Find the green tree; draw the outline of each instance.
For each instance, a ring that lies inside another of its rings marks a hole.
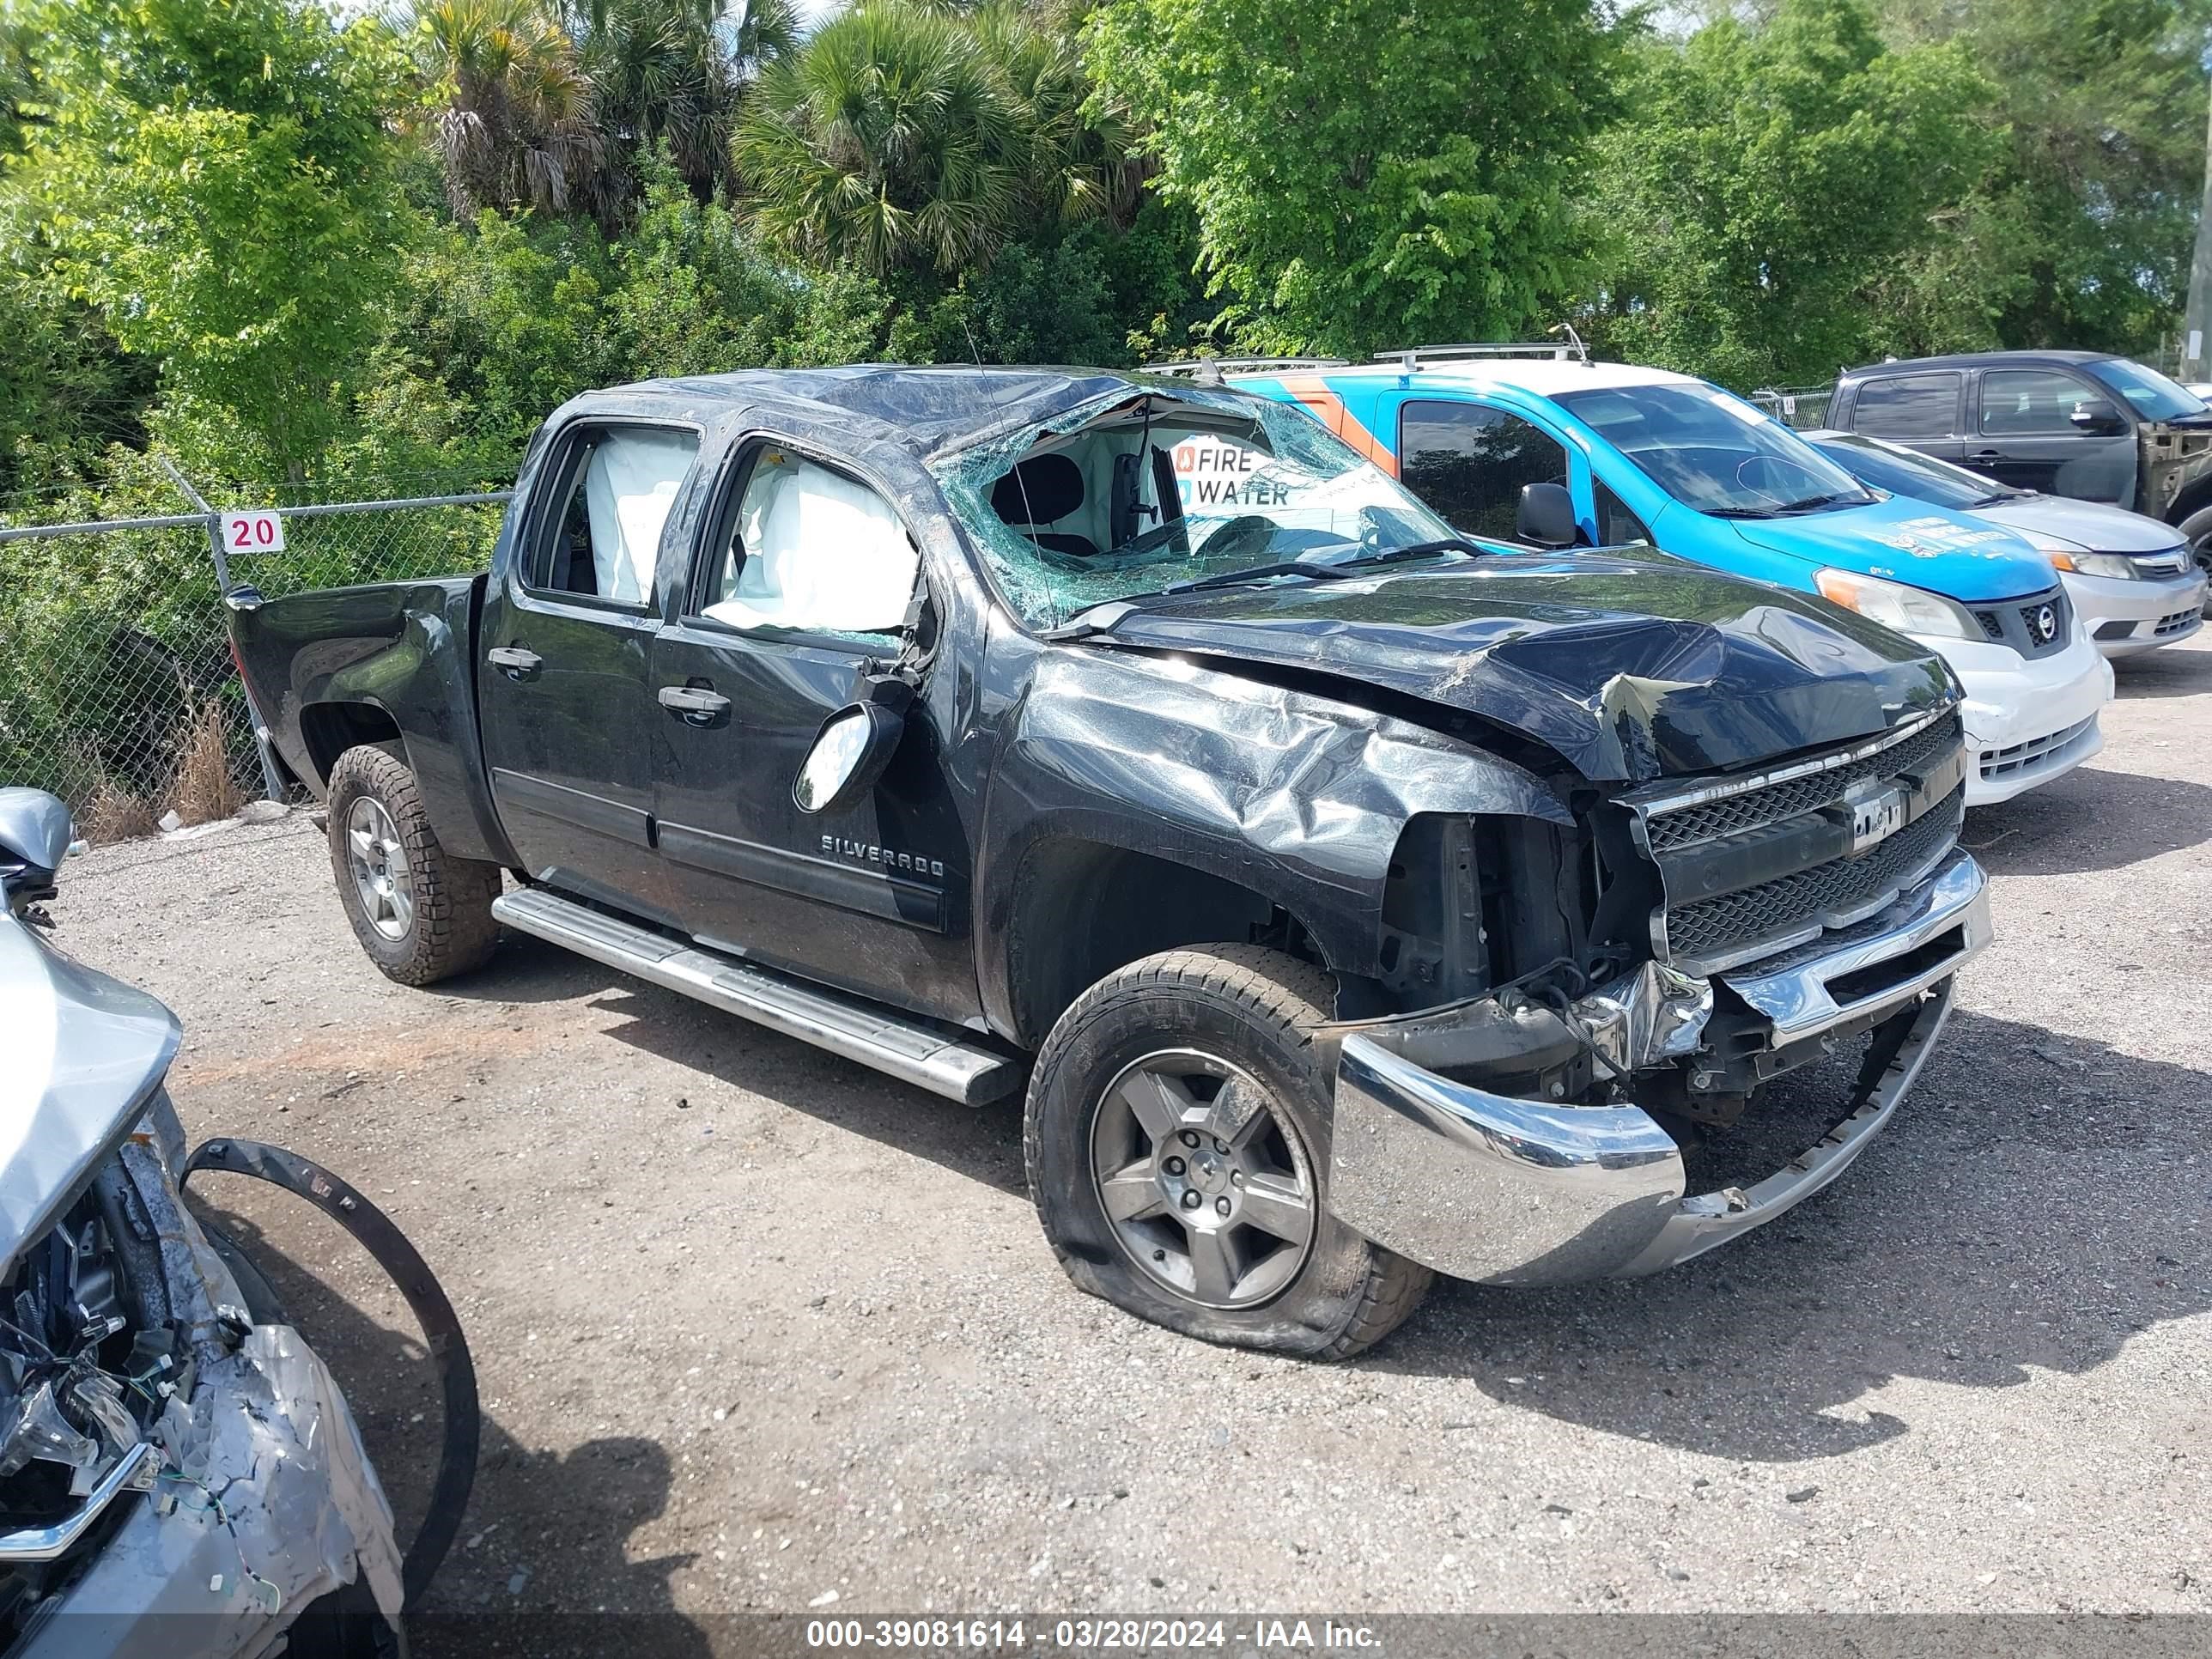
[[[251,452],[240,463],[297,479],[333,431],[342,404],[331,392],[353,371],[411,225],[392,186],[385,112],[398,101],[401,66],[379,25],[342,27],[319,6],[275,0],[40,0],[25,14],[39,35],[40,121],[27,127],[15,173],[69,288],[95,307],[124,348],[161,359],[170,392],[228,412]]]
[[[1612,38],[1585,0],[1355,0],[1317,7],[1303,0],[1111,0],[1091,19],[1085,55],[1100,81],[1146,126],[1161,193],[1196,210],[1210,291],[1233,296],[1231,315],[1244,344],[1263,351],[1317,350],[1351,354],[1425,339],[1498,337],[1539,321],[1573,289],[1570,199],[1607,106]]]
[[[2147,352],[2171,336],[2185,293],[2205,160],[2206,61],[2212,6],[2207,0],[1885,0],[1881,14],[1886,37],[1901,46],[1948,42],[1970,57],[1997,89],[1978,115],[2001,148],[1988,175],[1942,213],[1938,235],[1880,286],[1875,343],[1902,355],[1960,347],[2067,346]]]
[[[1630,114],[1604,136],[1587,213],[1600,278],[1583,320],[1607,351],[1632,360],[1692,371],[1741,386],[1821,380],[1868,353],[1878,333],[1875,295],[1901,258],[1921,254],[1941,239],[1943,210],[1974,189],[1993,161],[1999,139],[1983,118],[1995,90],[1956,45],[1885,51],[1870,12],[1857,0],[1783,0],[1763,25],[1723,16],[1685,40],[1648,39],[1633,52],[1623,99]]]
[[[465,219],[486,208],[532,207],[556,214],[580,210],[611,216],[620,194],[605,170],[611,151],[598,123],[592,82],[568,34],[538,0],[431,0],[396,21],[429,88],[428,133],[441,163],[448,203],[455,217]]]
[[[580,44],[582,65],[592,84],[596,120],[606,137],[610,155],[623,161],[665,143],[684,182],[702,203],[735,184],[729,152],[729,137],[743,94],[766,64],[796,46],[799,22],[789,0],[750,0],[732,11],[715,0],[571,0],[568,30]],[[623,178],[625,196],[641,187],[633,177]]]
[[[736,129],[735,154],[750,217],[775,242],[797,256],[831,267],[850,264],[896,284],[922,307],[968,270],[980,274],[1011,243],[1053,243],[1066,228],[1103,215],[1122,223],[1136,204],[1136,173],[1121,114],[1109,100],[1097,100],[1068,36],[1049,16],[1024,11],[1007,0],[969,14],[900,0],[872,0],[830,21],[763,76]]]

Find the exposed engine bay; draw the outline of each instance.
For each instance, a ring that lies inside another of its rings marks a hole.
[[[403,1560],[388,1504],[335,1378],[295,1331],[242,1288],[221,1249],[181,1203],[182,1136],[165,1096],[50,1231],[22,1253],[0,1293],[0,1648],[27,1654],[70,1652],[83,1613],[133,1628],[181,1613],[228,1613],[246,1626],[226,1637],[225,1652],[264,1652],[311,1607],[359,1585],[349,1605],[396,1625],[408,1599],[450,1541],[452,1525]],[[472,1374],[465,1376],[465,1465],[441,1483],[441,1497],[465,1498],[476,1432]],[[199,1159],[244,1170],[219,1142]]]

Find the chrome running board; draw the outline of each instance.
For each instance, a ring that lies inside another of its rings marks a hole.
[[[507,891],[494,901],[493,914],[502,924],[964,1104],[980,1104],[1000,1098],[1022,1086],[1023,1066],[1017,1060],[864,1000],[671,939],[538,888]]]

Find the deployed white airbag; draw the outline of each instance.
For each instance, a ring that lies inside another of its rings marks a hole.
[[[795,456],[770,453],[758,462],[740,507],[738,526],[743,557],[737,582],[702,614],[734,628],[774,627],[838,632],[893,631],[901,626],[915,586],[919,556],[890,504],[865,486]]]
[[[586,474],[586,498],[590,520],[596,591],[602,597],[638,603],[650,594],[660,535],[678,489],[691,465],[697,441],[689,434],[628,429],[608,434],[593,444]]]

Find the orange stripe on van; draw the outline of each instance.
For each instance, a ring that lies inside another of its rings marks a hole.
[[[1287,391],[1300,403],[1315,412],[1329,429],[1383,471],[1395,477],[1398,474],[1398,460],[1393,451],[1379,441],[1364,425],[1351,415],[1338,395],[1328,389],[1320,376],[1313,374],[1286,374],[1277,377]]]

